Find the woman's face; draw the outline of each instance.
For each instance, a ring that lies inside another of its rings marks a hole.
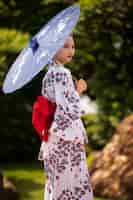
[[[59,50],[54,57],[54,60],[57,61],[58,61],[63,64],[68,63],[72,60],[73,57],[75,52],[74,41],[72,36],[69,36],[66,41],[63,47],[59,49]]]

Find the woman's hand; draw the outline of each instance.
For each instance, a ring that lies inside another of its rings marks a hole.
[[[76,89],[79,94],[81,94],[85,91],[87,90],[87,84],[85,80],[81,79],[77,80],[76,81]]]

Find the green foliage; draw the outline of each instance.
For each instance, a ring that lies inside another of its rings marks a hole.
[[[98,4],[102,1],[100,0],[80,0],[78,1],[81,7],[82,10],[82,7],[90,7],[88,8],[94,7],[94,5]]]
[[[101,130],[101,126],[99,122],[99,119],[97,114],[87,114],[82,117],[84,124],[84,125],[86,129],[89,141],[89,146],[88,144],[89,149],[87,149],[87,152],[90,153],[91,151],[91,149],[98,149],[103,146],[104,142],[105,142],[104,139],[105,138],[102,138],[100,134],[99,134]]]
[[[71,3],[67,2],[69,3],[61,1],[60,2],[52,1],[48,4],[48,0],[37,0],[39,1],[33,0],[28,0],[30,1],[25,0],[21,1],[15,0],[0,0],[0,15],[1,27],[7,27],[10,29],[14,28],[18,30],[20,30],[24,32],[30,32],[32,35],[36,33],[42,26],[43,25],[60,10],[70,4]]]
[[[27,41],[28,41],[29,37],[29,33],[25,33],[18,31],[15,29],[11,29],[9,30],[8,28],[4,28],[2,29],[1,27],[0,32],[0,42],[1,40],[0,52],[1,52],[9,51],[17,53],[25,46]]]
[[[19,52],[21,48],[22,49],[27,42],[29,38],[29,33],[24,33],[15,29],[10,29],[10,30],[7,28],[1,28],[0,31],[0,64],[0,84],[2,84],[3,77],[5,73],[5,70],[12,60],[15,59],[16,56]]]
[[[79,69],[80,73],[77,70],[77,74],[80,74],[83,70],[82,76],[88,80],[89,86],[89,94],[94,98],[95,98],[98,105],[99,111],[99,123],[100,127],[99,132],[99,136],[104,141],[103,145],[111,137],[114,130],[120,120],[127,115],[132,112],[133,108],[133,80],[132,76],[133,72],[132,64],[133,50],[133,7],[133,1],[129,0],[120,0],[116,1],[112,0],[106,0],[92,9],[85,8],[83,14],[81,21],[82,25],[78,27],[80,31],[78,44],[80,49],[82,49],[82,53],[78,52],[77,61],[81,64]]]

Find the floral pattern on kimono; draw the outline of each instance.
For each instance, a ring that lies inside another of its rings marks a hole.
[[[84,146],[79,143],[73,143],[69,141],[66,141],[59,137],[55,135],[50,135],[49,142],[44,144],[43,151],[44,154],[43,157],[44,168],[46,176],[45,194],[45,200],[93,200],[93,192],[90,180],[90,177],[86,161],[86,156]]]
[[[50,129],[51,134],[53,134],[57,135],[65,140],[77,141],[83,144],[85,143],[88,144],[88,140],[85,128],[81,119],[82,114],[80,101],[80,97],[75,88],[72,78],[71,72],[66,68],[62,65],[56,66],[58,65],[52,65],[54,66],[50,66],[48,72],[43,80],[42,93],[42,95],[46,96],[49,99],[54,102],[56,102],[57,108],[56,106],[56,111],[54,115],[54,119]]]
[[[80,118],[82,114],[80,107],[80,97],[75,89],[74,85],[70,71],[61,65],[51,65],[43,80],[42,85],[42,95],[43,95],[53,102],[56,102],[56,110],[54,115],[54,119],[51,126],[50,131],[49,137],[47,142],[42,142],[40,150],[38,159],[44,163],[44,170],[47,178],[46,179],[44,198],[46,200],[93,200],[93,193],[90,181],[89,173],[86,161],[86,156],[84,143],[88,143],[88,139],[82,122]]]

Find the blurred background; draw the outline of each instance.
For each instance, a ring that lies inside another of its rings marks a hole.
[[[90,173],[95,196],[95,200],[133,200],[133,141],[133,118],[132,114],[133,104],[133,68],[132,64],[133,52],[133,0],[83,0],[79,1],[69,0],[4,0],[0,0],[0,82],[1,88],[6,74],[11,65],[21,50],[28,42],[31,37],[38,32],[41,27],[58,12],[70,5],[75,4],[80,5],[81,11],[80,19],[74,31],[74,36],[76,47],[76,54],[72,62],[67,67],[71,69],[73,75],[79,79],[82,78],[86,80],[88,85],[88,90],[81,96],[82,108],[85,112],[82,118],[86,129],[90,145],[86,146],[87,162]],[[9,197],[15,200],[18,198],[24,200],[39,200],[43,199],[43,192],[45,179],[45,175],[37,158],[40,145],[40,141],[32,126],[31,122],[32,106],[36,96],[40,94],[42,77],[46,74],[44,69],[34,80],[21,89],[11,94],[5,95],[0,88],[0,164],[1,177],[0,186],[3,187],[1,200],[6,200],[6,193],[13,192],[16,197]]]

